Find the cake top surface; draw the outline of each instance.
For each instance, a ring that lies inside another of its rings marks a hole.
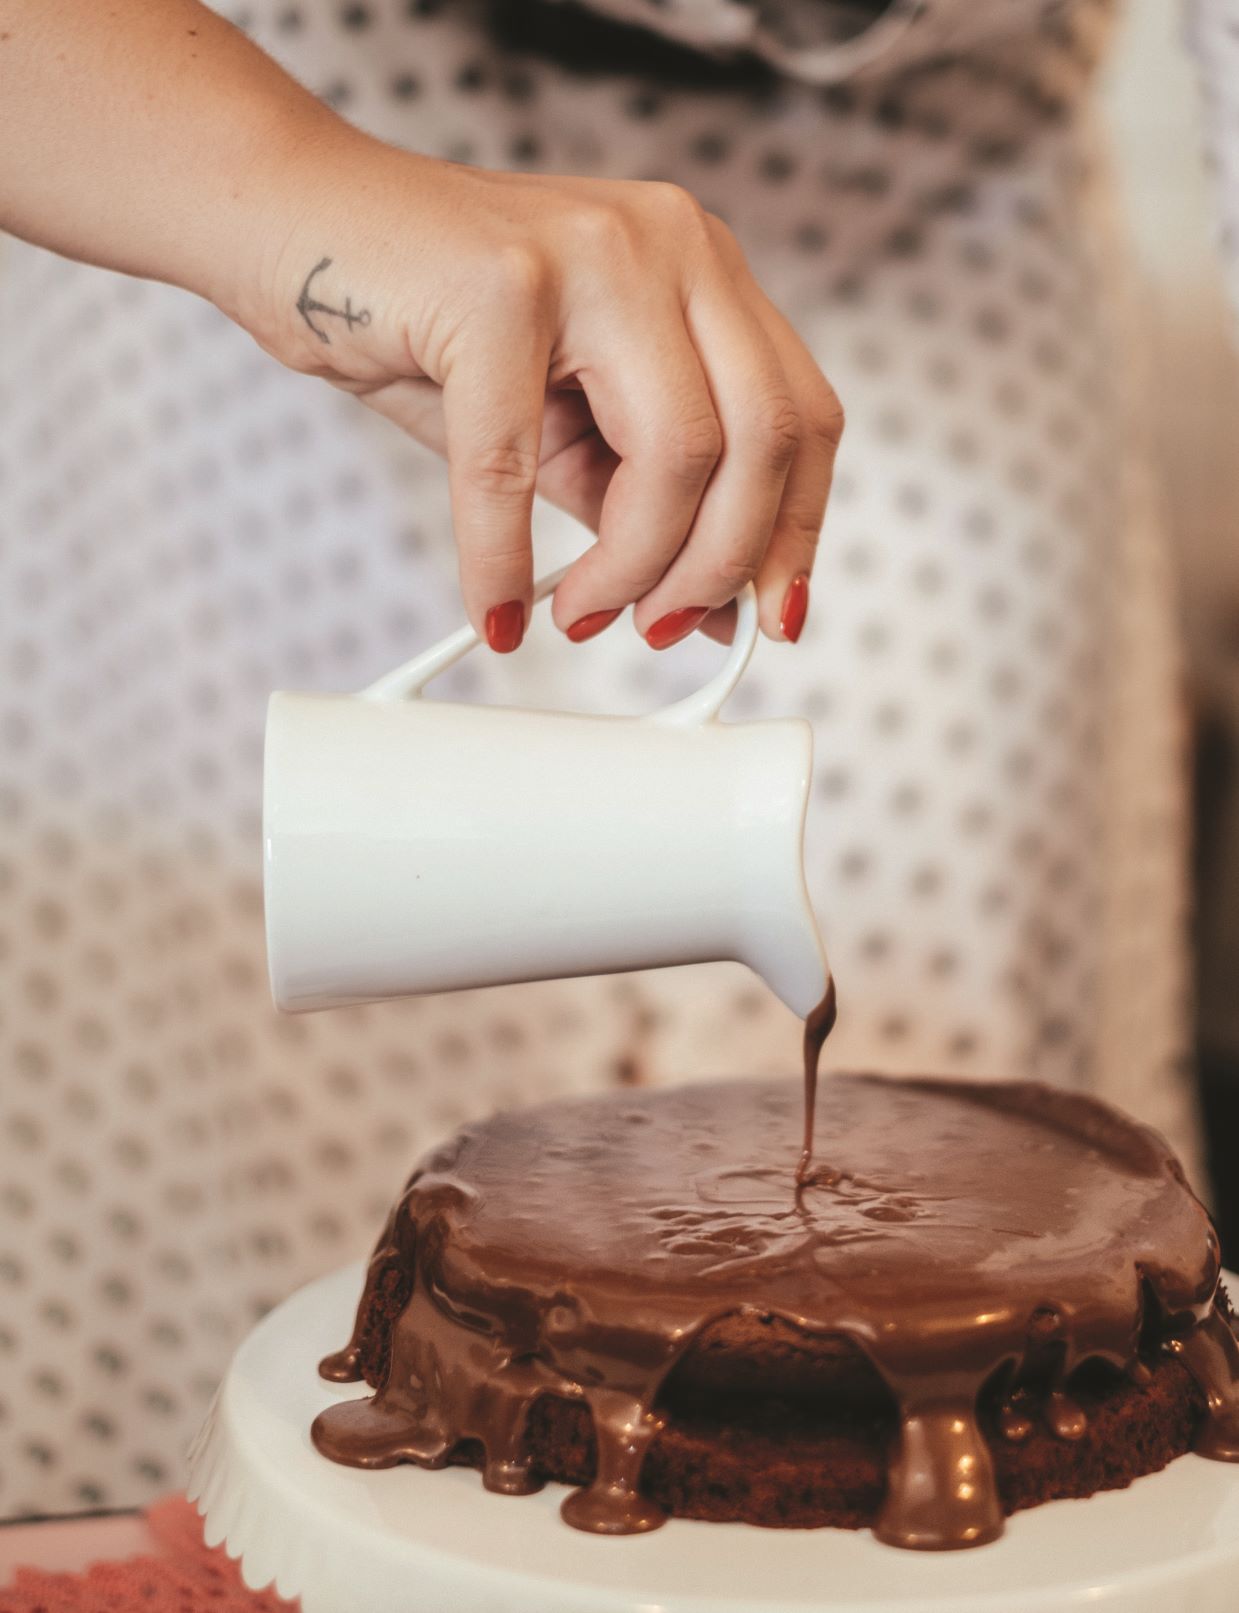
[[[795,1082],[738,1081],[562,1101],[504,1114],[465,1130],[427,1160],[410,1185],[419,1198],[441,1186],[462,1193],[441,1273],[452,1292],[519,1280],[562,1285],[565,1303],[645,1305],[654,1290],[660,1308],[749,1307],[780,1312],[810,1327],[888,1336],[942,1327],[957,1306],[972,1333],[983,1311],[1026,1314],[1040,1303],[1071,1308],[1077,1328],[1097,1308],[1134,1316],[1140,1270],[1157,1271],[1164,1305],[1187,1308],[1209,1300],[1218,1272],[1216,1241],[1207,1217],[1162,1139],[1095,1101],[1035,1086],[839,1076],[823,1083],[817,1127],[818,1167],[798,1192],[790,1143],[796,1134],[802,1096]]]

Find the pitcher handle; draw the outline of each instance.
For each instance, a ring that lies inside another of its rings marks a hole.
[[[737,617],[735,635],[726,661],[715,675],[692,694],[649,715],[645,720],[668,726],[693,726],[713,719],[736,686],[751,657],[758,633],[758,610],[755,589],[750,582],[737,597]],[[468,623],[426,651],[385,674],[359,693],[361,698],[378,701],[417,697],[434,677],[454,665],[481,642],[479,633]],[[536,581],[533,594],[534,604],[550,595],[569,569],[565,565]]]

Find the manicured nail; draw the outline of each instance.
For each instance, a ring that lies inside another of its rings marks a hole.
[[[617,608],[599,610],[585,615],[573,622],[566,630],[566,636],[574,643],[584,642],[600,633],[621,614],[621,610]]]
[[[684,638],[698,627],[709,612],[709,607],[684,607],[668,613],[657,620],[646,630],[645,638],[650,647],[659,650],[669,647]]]
[[[523,638],[525,622],[525,608],[522,600],[511,600],[488,609],[485,621],[486,638],[490,648],[497,653],[510,653],[518,648]]]
[[[799,573],[789,584],[784,597],[780,618],[780,629],[785,639],[793,643],[798,641],[804,626],[809,602],[809,578],[807,573]]]

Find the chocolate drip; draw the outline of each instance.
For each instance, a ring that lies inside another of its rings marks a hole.
[[[935,1549],[979,1545],[994,1540],[1003,1532],[1003,1514],[996,1488],[991,1453],[977,1426],[974,1407],[959,1397],[922,1401],[914,1394],[902,1400],[900,1443],[889,1473],[887,1497],[875,1528],[876,1537],[889,1544],[910,1549]]]
[[[795,1174],[796,1186],[803,1186],[808,1181],[812,1167],[819,1065],[821,1051],[837,1020],[837,1006],[835,982],[832,976],[828,981],[824,997],[806,1018],[803,1039],[804,1127],[802,1148]]]
[[[1034,1426],[1032,1420],[1023,1412],[1011,1405],[1005,1405],[1000,1408],[999,1419],[999,1430],[1003,1438],[1012,1443],[1022,1443],[1031,1436]]]
[[[1195,1446],[1197,1453],[1216,1460],[1239,1462],[1239,1346],[1227,1320],[1215,1310],[1210,1310],[1188,1334],[1169,1340],[1167,1346],[1190,1372],[1206,1398],[1209,1415]]]
[[[1057,1437],[1065,1441],[1074,1441],[1083,1438],[1087,1430],[1088,1424],[1085,1412],[1070,1396],[1060,1389],[1053,1389],[1048,1397],[1046,1413],[1050,1428]]]
[[[369,1312],[371,1302],[384,1273],[392,1269],[401,1252],[395,1238],[400,1205],[391,1212],[369,1262],[358,1312],[359,1320]],[[326,1357],[319,1363],[319,1374],[326,1380],[341,1383],[359,1381],[362,1375],[360,1341],[356,1331],[345,1348]]]
[[[899,1427],[877,1534],[899,1547],[959,1547],[993,1539],[1003,1526],[993,1464],[976,1412],[985,1385],[1049,1371],[1044,1417],[1059,1439],[1079,1439],[1087,1414],[1070,1396],[1071,1374],[1086,1360],[1138,1375],[1137,1344],[1161,1334],[1201,1387],[1207,1407],[1196,1447],[1203,1456],[1239,1461],[1239,1346],[1215,1299],[1220,1260],[1209,1220],[1161,1139],[1094,1101],[1044,1088],[837,1076],[818,1095],[835,1162],[795,1187],[786,1168],[786,1139],[802,1098],[793,1084],[745,1081],[565,1102],[503,1115],[462,1132],[415,1173],[376,1251],[351,1347],[323,1365],[333,1378],[365,1370],[380,1386],[372,1399],[334,1404],[314,1422],[314,1443],[332,1459],[368,1468],[405,1460],[440,1467],[467,1441],[482,1445],[486,1485],[513,1494],[536,1488],[523,1437],[530,1409],[545,1394],[588,1406],[598,1447],[593,1482],[565,1500],[564,1519],[594,1533],[626,1533],[658,1527],[664,1514],[641,1490],[642,1465],[661,1428],[664,1385],[701,1336],[728,1318],[784,1322],[812,1340],[845,1340],[875,1368],[898,1412]],[[389,1312],[390,1358],[374,1353],[374,1308],[398,1289],[396,1271],[412,1277],[412,1294]],[[1029,1420],[1011,1403],[998,1414],[1002,1437],[1028,1438]]]
[[[344,1383],[359,1380],[361,1376],[360,1367],[360,1350],[355,1344],[351,1343],[342,1350],[329,1355],[320,1362],[319,1371],[321,1376],[328,1381]]]

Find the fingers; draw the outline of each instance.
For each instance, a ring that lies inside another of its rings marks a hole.
[[[757,601],[762,630],[773,639],[799,640],[808,611],[808,589],[834,473],[834,460],[844,428],[844,411],[832,388],[779,311],[768,303],[761,321],[781,359],[800,421],[800,440],[787,475],[768,547],[757,575]]]
[[[544,406],[537,493],[596,532],[607,487],[619,460],[599,432],[583,392],[564,388],[547,393]],[[360,401],[389,420],[421,444],[447,457],[442,390],[434,381],[423,379],[400,379],[359,394]]]
[[[757,286],[733,236],[675,187],[617,184],[591,188],[589,204],[552,196],[551,224],[527,231],[537,245],[486,253],[482,307],[470,292],[466,321],[417,377],[374,386],[365,401],[447,455],[464,599],[470,619],[496,650],[514,649],[524,634],[532,588],[531,509],[535,488],[598,532],[598,542],[571,567],[557,589],[552,613],[559,628],[578,641],[603,630],[630,603],[647,643],[662,648],[697,628],[726,639],[735,621],[728,605],[751,578],[757,587],[761,628],[771,637],[795,641],[805,622],[809,584],[843,422],[839,402],[801,341]],[[515,197],[538,218],[549,204],[542,186]],[[434,402],[434,382],[441,383],[441,413]]]
[[[783,496],[784,486],[800,442],[800,419],[782,363],[765,329],[725,275],[718,273],[701,285],[687,303],[686,320],[711,389],[723,435],[723,452],[698,508],[689,538],[657,585],[639,601],[634,623],[654,648],[663,648],[700,624],[712,610],[727,603],[760,570]]]
[[[598,531],[606,492],[620,460],[599,430],[583,390],[554,390],[546,396],[537,491],[540,495],[587,526],[593,533]]]
[[[613,614],[647,595],[665,573],[688,536],[721,448],[721,429],[703,369],[685,326],[681,308],[669,300],[659,310],[648,308],[597,338],[578,374],[604,440],[618,457],[605,490],[598,521],[598,542],[574,564],[556,590],[553,612],[556,625],[575,638],[590,637],[615,618]]]
[[[769,636],[796,642],[803,628],[809,600],[809,581],[814,565],[845,418],[837,397],[782,316],[770,306],[764,324],[781,357],[796,404],[800,426],[798,449],[790,466],[769,544],[756,578],[760,625]]]
[[[443,384],[444,425],[453,516],[463,598],[469,619],[493,650],[506,654],[520,646],[533,596],[531,510],[538,469],[551,343],[549,333],[533,319],[520,325],[510,320],[473,323],[447,368]]]
[[[742,259],[730,265],[779,357],[800,421],[798,446],[788,472],[770,540],[756,578],[760,623],[767,636],[795,642],[803,629],[809,601],[809,587],[844,423],[843,409],[835,393],[787,319],[765,298]]]
[[[733,601],[715,610],[710,612],[703,621],[699,630],[704,635],[721,644],[730,645],[733,641],[737,623],[737,603]]]

